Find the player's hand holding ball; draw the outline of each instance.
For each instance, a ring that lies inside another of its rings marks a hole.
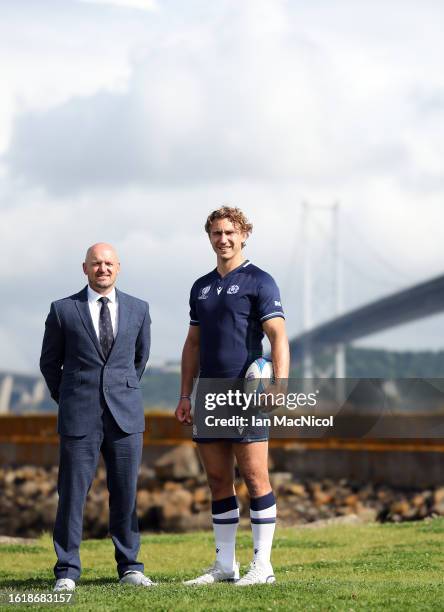
[[[278,407],[275,402],[278,394],[285,394],[287,387],[286,381],[275,380],[272,361],[262,357],[255,360],[249,367],[245,376],[245,385],[244,387],[245,393],[254,393],[258,395],[262,395],[267,397],[259,398],[260,412],[267,413]]]

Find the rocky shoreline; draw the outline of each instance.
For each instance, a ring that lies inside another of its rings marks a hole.
[[[271,476],[272,486],[278,501],[278,520],[280,525],[288,526],[305,524],[342,517],[357,517],[361,521],[399,522],[423,519],[427,517],[444,516],[444,486],[425,489],[398,489],[381,484],[357,484],[345,479],[299,480],[290,472],[273,472]],[[180,446],[164,454],[150,467],[142,466],[138,482],[137,508],[141,530],[151,531],[184,532],[211,528],[211,504],[208,488],[193,446]],[[57,468],[23,466],[16,468],[0,468],[0,536],[36,538],[42,531],[52,531],[57,505]],[[87,500],[84,517],[84,537],[104,538],[108,532],[108,498],[105,468],[99,467]],[[241,524],[249,525],[249,498],[244,482],[238,479],[236,488],[241,511]]]

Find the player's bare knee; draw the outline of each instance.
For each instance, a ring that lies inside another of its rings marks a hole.
[[[207,474],[208,483],[213,499],[215,498],[219,499],[225,497],[227,497],[233,494],[233,481],[231,478],[227,478],[226,474],[220,474],[215,473],[211,474]]]
[[[265,494],[270,491],[271,487],[269,480],[268,475],[256,474],[245,474],[244,477],[245,481],[250,497],[259,497]]]

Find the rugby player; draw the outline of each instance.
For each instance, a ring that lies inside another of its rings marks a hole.
[[[224,206],[209,214],[205,227],[212,247],[217,257],[217,268],[194,282],[190,296],[190,328],[183,348],[181,392],[175,415],[181,423],[192,424],[191,399],[194,378],[243,378],[250,363],[262,355],[262,340],[265,332],[271,344],[271,356],[276,379],[287,379],[289,368],[289,348],[279,290],[272,277],[244,258],[242,250],[253,227],[240,209]],[[262,427],[229,439],[200,438],[193,434],[211,491],[213,525],[216,548],[216,558],[214,564],[200,576],[184,583],[190,585],[210,584],[223,581],[233,581],[237,586],[270,583],[276,581],[270,559],[276,519],[276,506],[268,475],[268,431]],[[244,479],[250,496],[250,514],[254,547],[254,556],[247,573],[239,580],[239,567],[235,557],[235,541],[239,518],[239,509],[234,487],[234,461]]]

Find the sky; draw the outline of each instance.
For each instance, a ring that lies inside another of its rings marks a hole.
[[[188,293],[193,282],[216,265],[203,227],[208,213],[226,203],[241,207],[255,226],[244,255],[273,275],[280,286],[290,336],[302,331],[302,258],[308,242],[302,229],[302,204],[310,205],[308,237],[312,256],[312,320],[315,324],[335,316],[333,283],[335,236],[342,268],[344,312],[442,273],[442,228],[444,221],[444,75],[442,69],[444,7],[440,1],[318,0],[308,3],[278,0],[223,0],[219,2],[138,0],[22,0],[0,3],[0,241],[1,268],[0,369],[37,372],[44,322],[51,301],[78,291],[86,283],[81,266],[87,246],[98,241],[112,242],[118,251],[122,267],[118,288],[149,301],[153,325],[153,363],[179,358],[188,323]],[[443,349],[443,314],[360,340],[360,345],[404,350]],[[334,230],[332,204],[339,203],[338,231]]]

